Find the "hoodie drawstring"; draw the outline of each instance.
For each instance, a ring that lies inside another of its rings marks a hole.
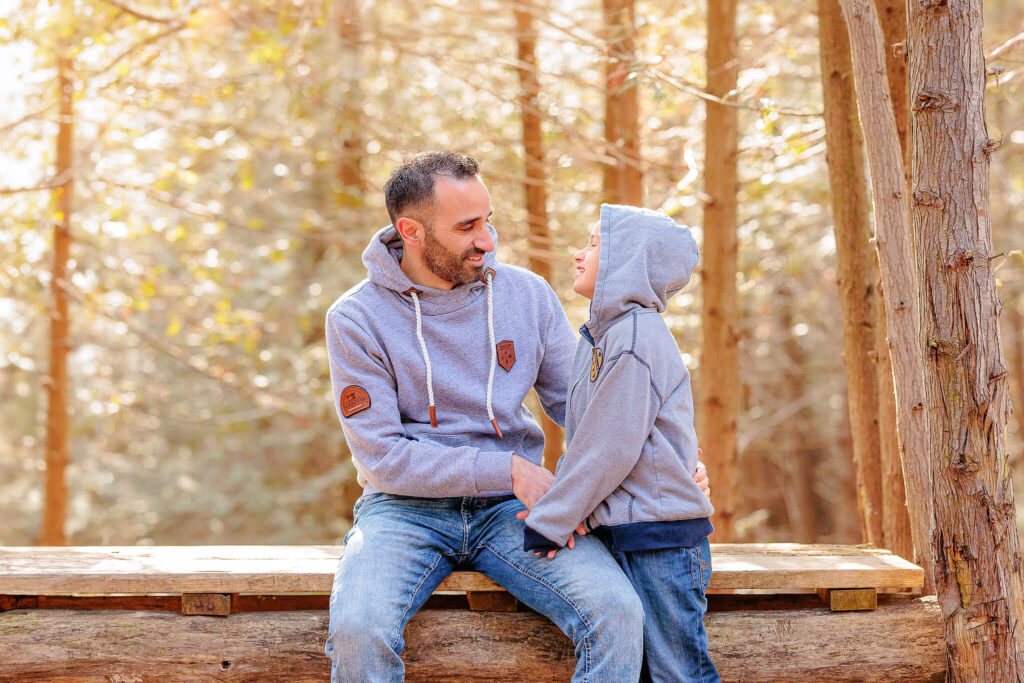
[[[418,297],[418,293],[414,288],[407,291],[414,301],[416,313],[416,328],[417,336],[424,359],[426,368],[427,384],[430,420],[432,428],[438,428],[432,381],[432,370],[428,352],[422,332],[422,318],[421,309]]]
[[[493,384],[497,354],[493,322],[493,289],[492,284],[494,273],[493,269],[487,269],[484,278],[487,290],[488,332],[490,347],[490,362],[486,402],[487,411],[490,422],[498,437],[502,439],[503,435],[494,415],[492,403]],[[425,364],[428,395],[430,422],[432,428],[438,428],[432,381],[432,369],[427,348],[422,330],[422,313],[418,296],[420,292],[413,287],[402,293],[410,295],[414,302],[416,314],[416,332]]]
[[[490,363],[486,402],[488,415],[490,422],[499,438],[502,440],[503,436],[494,415],[492,405],[492,395],[493,383],[497,354],[494,331],[493,320],[493,290],[492,283],[494,274],[493,270],[487,269],[485,276],[485,280],[487,291],[488,325],[488,329],[490,346]]]

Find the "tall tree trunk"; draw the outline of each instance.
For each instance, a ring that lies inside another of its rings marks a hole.
[[[639,126],[639,93],[634,72],[635,52],[635,35],[634,0],[602,0],[607,44],[605,130],[606,154],[614,159],[604,166],[603,193],[605,202],[642,206],[643,198]]]
[[[540,93],[535,54],[537,34],[534,22],[534,12],[539,11],[532,3],[525,0],[515,8],[517,50],[518,56],[517,69],[520,85],[518,100],[521,113],[525,159],[524,193],[528,217],[529,268],[549,282],[551,278],[551,248],[546,207],[545,170],[539,102]],[[539,416],[545,437],[543,460],[545,467],[554,472],[560,455],[564,438],[564,431],[541,410]]]
[[[992,267],[992,238],[989,208],[989,162],[998,143],[988,137],[985,116],[986,71],[982,38],[982,0],[946,0],[911,4],[909,26],[910,79],[913,97],[913,216],[925,286],[922,290],[923,324],[928,353],[925,368],[928,425],[933,452],[935,534],[933,540],[937,594],[945,622],[949,677],[956,681],[999,681],[1024,679],[1024,629],[1018,629],[1024,606],[1024,589],[1016,527],[1013,484],[1005,446],[1005,432],[1010,414],[1008,374],[1003,356],[998,323],[999,305]]]
[[[60,42],[57,58],[59,109],[60,115],[56,148],[56,175],[64,181],[54,191],[52,199],[54,219],[53,248],[52,296],[49,373],[46,379],[48,406],[46,433],[45,505],[41,539],[41,545],[65,545],[67,541],[65,527],[68,495],[66,477],[68,457],[68,389],[67,356],[70,348],[67,264],[70,250],[70,228],[73,205],[73,127],[74,119],[73,100],[74,94],[73,65],[66,43]]]
[[[342,149],[337,168],[341,193],[339,204],[343,207],[362,207],[363,195],[367,186],[362,167],[365,150],[361,134],[362,122],[362,107],[360,43],[361,26],[358,0],[336,0],[337,26],[341,72],[345,78],[346,91],[343,96],[338,121],[338,133],[342,141]]]
[[[883,545],[883,515],[880,449],[878,426],[878,387],[874,351],[878,299],[874,283],[877,271],[870,241],[871,236],[862,144],[847,32],[837,0],[818,0],[820,53],[824,101],[826,138],[838,271],[838,281],[843,324],[843,355],[847,381],[848,403],[862,536],[868,543]]]
[[[737,422],[741,388],[738,367],[738,297],[735,280],[737,267],[737,168],[738,120],[736,108],[708,101],[705,128],[705,192],[709,196],[704,205],[704,236],[702,274],[703,311],[702,318],[703,339],[699,395],[699,436],[715,493],[713,521],[718,542],[732,541],[736,504]],[[736,45],[736,0],[708,0],[707,66],[709,95],[722,98],[736,87],[738,72]]]
[[[928,548],[933,529],[932,488],[928,434],[925,411],[924,367],[918,283],[902,159],[885,73],[883,39],[872,0],[841,0],[849,34],[859,109],[866,140],[876,228],[875,242],[886,295],[884,299],[888,329],[889,350],[893,362],[899,436],[915,548]],[[932,560],[920,552],[927,590],[934,585]]]
[[[891,357],[887,345],[887,327],[884,308],[881,302],[883,291],[880,274],[876,270],[876,298],[875,355],[879,397],[878,406],[883,530],[883,545],[902,557],[915,559],[900,453]],[[910,196],[909,180],[911,171],[909,136],[909,83],[906,64],[906,0],[875,0],[884,39],[887,77],[904,165],[904,174],[908,184],[907,196]]]
[[[786,420],[785,429],[788,437],[783,441],[787,446],[785,455],[779,463],[786,474],[786,484],[782,489],[782,495],[790,525],[790,530],[793,540],[802,543],[812,543],[817,540],[820,520],[815,507],[815,497],[812,486],[815,480],[815,459],[812,455],[816,447],[807,443],[808,431],[805,427],[804,411],[801,410]],[[780,389],[781,399],[790,404],[798,402],[805,393],[804,362],[806,355],[792,332],[794,325],[793,309],[795,294],[787,284],[778,289],[778,299],[784,302],[779,325],[787,331],[782,345],[785,367],[781,372],[784,383]]]

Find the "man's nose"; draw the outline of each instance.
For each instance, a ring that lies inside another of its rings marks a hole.
[[[494,250],[495,244],[488,228],[484,226],[481,234],[479,234],[473,242],[473,246],[478,249],[485,252],[490,252]]]

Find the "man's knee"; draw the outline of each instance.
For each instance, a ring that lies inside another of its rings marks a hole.
[[[344,660],[347,668],[360,662],[378,661],[397,656],[396,648],[398,644],[392,642],[393,638],[392,630],[386,626],[387,619],[383,615],[348,608],[336,610],[332,609],[325,650],[328,657],[338,665]]]

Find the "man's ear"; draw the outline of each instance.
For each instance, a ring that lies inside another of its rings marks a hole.
[[[409,217],[401,217],[395,226],[404,243],[411,246],[419,246],[422,241],[425,228],[421,222]]]

